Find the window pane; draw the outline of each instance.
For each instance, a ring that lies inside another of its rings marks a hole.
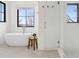
[[[66,11],[67,17],[67,21],[70,22],[77,22],[77,5],[67,5],[67,13]]]
[[[19,16],[26,16],[26,9],[19,9]]]
[[[0,12],[4,12],[4,4],[0,3]]]
[[[26,18],[24,17],[19,17],[19,26],[26,26]]]
[[[0,21],[4,21],[4,13],[0,13]]]
[[[34,16],[34,9],[28,8],[27,11],[27,16]]]
[[[33,18],[35,17],[27,17],[27,21],[25,22],[27,22],[27,26],[34,26],[34,19]]]
[[[26,26],[27,27],[34,26],[34,10],[31,8],[22,8],[24,9],[19,9],[19,14],[18,15],[19,21],[18,25],[21,26]]]

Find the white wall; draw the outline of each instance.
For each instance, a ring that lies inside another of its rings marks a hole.
[[[22,8],[26,8],[30,7],[33,8],[34,6],[35,10],[35,27],[26,27],[25,30],[26,33],[32,33],[36,32],[37,34],[38,30],[38,14],[37,16],[38,8],[38,2],[34,2],[24,1],[9,1],[10,5],[9,3],[9,11],[8,9],[9,13],[8,11],[9,15],[9,18],[7,22],[8,22],[7,28],[7,32],[11,33],[9,32],[14,33],[22,33],[23,32],[23,28],[19,27],[17,27],[17,9]]]
[[[6,3],[6,22],[4,23],[0,23],[0,29],[1,27],[0,32],[0,44],[3,44],[4,42],[4,37],[5,33],[23,33],[23,28],[17,27],[17,9],[22,8],[20,7],[25,8],[29,7],[33,8],[31,7],[35,8],[35,27],[31,27],[33,28],[29,27],[31,28],[27,27],[25,28],[25,32],[28,33],[38,33],[38,2],[31,2],[27,1],[29,2],[25,1],[2,1]]]
[[[0,44],[3,44],[3,40],[4,36],[3,38],[5,31],[6,33],[6,23],[0,23]]]
[[[66,16],[65,18],[66,14],[65,12],[66,12],[67,3],[79,3],[79,2],[61,2],[61,6],[60,4],[61,8],[61,46],[64,50],[65,53],[67,57],[79,57],[79,45],[78,47],[79,43],[79,23],[67,23],[66,20]]]
[[[0,44],[4,44],[4,35],[6,32],[7,22],[2,22],[0,22]],[[8,18],[9,20],[8,15],[8,11],[9,3],[4,1],[5,4],[6,2],[6,21],[7,21]]]

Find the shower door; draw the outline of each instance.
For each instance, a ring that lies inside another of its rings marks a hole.
[[[59,6],[59,2],[55,2],[57,1],[53,2],[49,1],[51,2],[45,2],[45,5],[43,9],[44,9],[44,40],[45,46],[44,44],[46,50],[47,49],[53,49],[58,47],[58,42],[60,38],[59,35],[60,37],[59,29],[60,31],[60,22],[59,24],[60,20],[59,14],[60,16],[59,12],[60,12],[59,8],[60,10]]]

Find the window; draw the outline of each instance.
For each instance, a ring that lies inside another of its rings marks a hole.
[[[0,22],[5,22],[6,20],[5,21],[6,18],[5,12],[6,13],[5,7],[6,7],[5,3],[4,3],[0,1]]]
[[[79,4],[75,3],[70,3],[68,4],[67,5],[67,9],[66,14],[68,24],[69,23],[79,23]]]
[[[34,27],[34,19],[35,21],[34,17],[35,17],[34,9],[30,8],[20,8],[22,9],[18,9],[17,12],[17,26],[20,27]]]

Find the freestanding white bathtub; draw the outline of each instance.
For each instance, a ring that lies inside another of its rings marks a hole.
[[[32,33],[6,33],[5,36],[5,41],[7,45],[12,46],[27,46],[28,42],[28,39],[31,34],[32,36]]]

